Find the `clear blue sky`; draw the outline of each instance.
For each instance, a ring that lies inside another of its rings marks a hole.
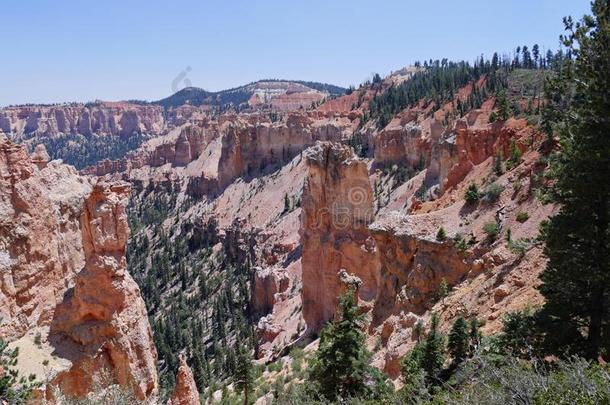
[[[142,99],[159,99],[172,93],[172,82],[181,72],[190,67],[187,77],[192,85],[211,90],[229,88],[264,78],[298,79],[327,82],[345,86],[362,82],[374,72],[385,74],[418,60],[443,58],[472,60],[481,53],[489,55],[495,50],[509,51],[517,45],[537,43],[541,46],[557,48],[564,15],[580,16],[589,10],[589,0],[446,0],[428,1],[396,0],[323,0],[295,1],[279,0],[257,1],[253,0],[97,1],[5,0],[0,7],[0,105],[36,102]]]

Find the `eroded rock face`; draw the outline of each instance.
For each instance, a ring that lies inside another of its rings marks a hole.
[[[405,117],[393,121],[385,128],[376,135],[374,142],[374,155],[376,165],[380,166],[396,164],[403,164],[416,169],[429,160],[430,150],[429,140],[425,135],[426,125],[429,126],[429,121],[419,125],[412,114],[405,114]]]
[[[454,136],[440,142],[438,147],[437,162],[439,170],[438,178],[442,191],[455,187],[475,167],[491,156],[495,156],[501,151],[504,157],[508,157],[511,139],[515,138],[519,130],[523,130],[524,124],[517,121],[506,124],[500,122],[486,125],[470,125],[465,117],[455,123]]]
[[[0,136],[0,320],[0,337],[11,340],[21,337],[32,327],[48,325],[51,321],[56,305],[61,301],[66,290],[73,284],[75,276],[84,264],[84,257],[79,219],[84,202],[92,188],[87,178],[79,176],[73,167],[53,162],[47,163],[46,152],[38,147],[31,160],[23,146],[13,143]]]
[[[130,136],[135,132],[159,135],[166,126],[162,106],[140,105],[118,102],[101,102],[93,105],[73,104],[50,106],[37,106],[7,107],[0,110],[0,128],[9,136],[21,138],[27,138],[35,136],[55,137],[61,134],[74,134],[78,133],[86,136],[94,134]]]
[[[425,235],[434,235],[433,223],[425,216],[416,217],[404,216],[395,213],[371,225],[370,229],[379,251],[380,263],[380,284],[373,312],[373,327],[392,315],[402,312],[422,315],[429,309],[438,292],[442,279],[450,286],[460,283],[471,267],[457,251],[451,242],[440,242],[419,236],[417,232],[423,228],[430,228]]]
[[[10,341],[20,338],[33,329],[46,332],[43,339],[52,343],[56,356],[72,364],[68,371],[50,370],[53,383],[60,386],[67,396],[83,396],[91,390],[95,374],[105,368],[117,383],[133,390],[138,398],[148,398],[155,394],[157,385],[156,354],[145,307],[137,286],[125,269],[125,245],[129,234],[125,211],[129,187],[125,184],[92,183],[91,179],[78,175],[74,168],[55,161],[49,162],[45,149],[37,147],[31,158],[22,146],[13,143],[2,137],[0,141],[0,315],[0,336]]]
[[[145,306],[136,283],[126,271],[125,248],[129,232],[125,209],[129,191],[128,184],[111,184],[99,182],[85,202],[85,207],[80,219],[83,237],[82,244],[86,262],[84,267],[76,277],[74,288],[67,291],[63,302],[58,306],[51,326],[50,339],[59,356],[72,360],[71,369],[58,375],[53,382],[68,396],[82,397],[92,390],[96,374],[106,371],[110,372],[113,382],[132,390],[139,399],[151,398],[157,391],[156,353]]]
[[[193,376],[193,372],[186,362],[185,354],[179,354],[179,366],[176,378],[176,386],[170,399],[168,400],[167,405],[200,405],[200,400],[199,393]]]
[[[50,157],[43,143],[36,146],[34,151],[30,157],[33,163],[36,164],[38,168],[42,170],[50,160]]]
[[[183,167],[196,160],[205,148],[213,135],[207,129],[190,124],[185,124],[172,130],[166,135],[148,141],[138,150],[128,153],[124,158],[117,160],[102,160],[95,165],[82,170],[83,174],[99,176],[123,172],[127,174],[132,170],[141,168],[145,166],[158,167],[169,164],[173,167]]]
[[[303,114],[290,114],[284,122],[275,123],[267,122],[251,122],[241,119],[226,120],[221,127],[222,150],[218,168],[218,176],[220,187],[225,187],[239,176],[260,172],[268,165],[281,164],[289,161],[296,155],[317,141],[339,141],[344,136],[344,132],[351,128],[351,121],[344,119],[340,120],[330,119],[315,120]]]
[[[374,299],[377,293],[379,264],[374,245],[367,228],[374,218],[373,203],[373,195],[365,162],[355,157],[351,148],[335,143],[321,142],[305,152],[305,158],[310,170],[303,189],[300,238],[303,247],[302,264],[303,290],[302,288],[303,314],[309,332],[316,333],[325,322],[333,318],[338,297],[342,291],[340,273],[341,269],[359,278],[362,283],[359,289],[359,298],[366,301]]]

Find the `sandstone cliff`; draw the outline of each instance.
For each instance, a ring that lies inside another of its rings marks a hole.
[[[74,168],[54,162],[46,163],[43,150],[39,148],[31,160],[24,148],[3,138],[0,141],[0,267],[1,271],[0,306],[0,336],[10,339],[19,338],[32,327],[48,325],[52,319],[55,307],[61,300],[64,293],[84,264],[84,254],[82,248],[82,237],[79,220],[84,202],[92,188],[88,180],[78,175]]]
[[[118,102],[100,102],[93,104],[71,104],[47,106],[33,105],[29,106],[7,107],[0,110],[0,129],[9,136],[16,139],[25,139],[36,136],[45,137],[54,137],[60,134],[81,134],[87,136],[93,134],[129,136],[135,132],[156,135],[160,135],[166,126],[162,106],[141,105]]]
[[[81,225],[83,237],[83,246],[86,262],[84,267],[76,277],[74,288],[67,291],[61,304],[57,307],[51,327],[50,339],[58,354],[69,358],[73,363],[71,369],[58,375],[53,381],[67,396],[83,396],[92,390],[95,374],[105,370],[110,372],[115,383],[132,390],[139,399],[149,398],[157,393],[156,353],[144,303],[137,285],[126,271],[125,248],[129,232],[125,210],[129,189],[129,185],[98,183],[86,201],[84,211],[81,216]]]
[[[334,143],[318,143],[304,154],[309,170],[309,174],[303,188],[301,226],[300,235],[303,248],[302,261],[303,289],[302,287],[303,316],[311,333],[317,332],[324,323],[333,318],[335,307],[342,288],[338,273],[343,270],[360,278],[362,284],[359,290],[360,298],[366,302],[376,298],[379,266],[374,245],[367,228],[374,218],[372,189],[369,181],[366,163],[355,157],[351,148]]]
[[[44,147],[37,147],[30,158],[23,147],[12,143],[2,136],[0,140],[0,264],[2,272],[0,295],[0,335],[15,347],[21,347],[19,364],[40,378],[51,377],[51,385],[60,387],[67,396],[83,396],[91,390],[94,376],[103,369],[111,374],[115,383],[132,390],[138,398],[149,398],[157,392],[156,355],[145,307],[137,286],[125,269],[125,244],[129,234],[125,214],[129,187],[124,184],[95,183],[91,179],[78,175],[74,168],[55,161],[49,162]],[[48,368],[41,363],[44,357],[50,362]],[[49,396],[53,390],[50,385],[47,389]]]

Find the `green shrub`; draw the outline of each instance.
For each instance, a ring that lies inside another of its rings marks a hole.
[[[513,240],[509,240],[507,245],[510,251],[519,256],[520,257],[524,256],[529,246],[529,241],[524,239],[519,239],[515,241]]]
[[[527,212],[523,212],[523,211],[517,214],[516,220],[521,223],[523,223],[529,219],[529,215]]]
[[[0,375],[0,403],[15,404],[25,404],[33,390],[41,386],[41,383],[36,381],[36,376],[32,374],[28,376],[20,376],[16,367],[18,362],[18,358],[19,352],[18,348],[10,349],[7,342],[0,338],[0,368],[3,372]]]
[[[497,201],[504,189],[504,187],[496,183],[491,183],[493,184],[488,185],[485,190],[485,198],[489,201]]]
[[[467,203],[472,203],[477,202],[480,196],[478,188],[476,184],[475,183],[471,183],[468,188],[465,194],[465,199]]]
[[[283,365],[281,360],[278,360],[274,362],[269,364],[267,367],[268,371],[271,373],[276,373],[282,370]]]
[[[468,246],[466,241],[464,237],[459,233],[458,233],[453,237],[456,249],[459,253],[463,253],[467,251]]]
[[[493,241],[496,240],[499,234],[499,229],[498,224],[494,221],[486,223],[485,223],[483,227],[483,230],[486,234],[489,241]]]

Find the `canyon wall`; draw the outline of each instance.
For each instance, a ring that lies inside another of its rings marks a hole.
[[[130,136],[134,133],[144,133],[152,135],[160,135],[166,126],[162,107],[158,106],[133,104],[122,102],[102,102],[93,104],[70,104],[47,106],[38,105],[7,107],[0,109],[0,129],[9,136],[16,139],[25,139],[36,136],[45,137],[55,137],[60,134],[79,134],[87,136],[94,134],[109,135]]]
[[[239,176],[261,172],[266,166],[286,163],[303,150],[317,141],[339,141],[349,134],[352,124],[349,119],[323,119],[315,120],[304,114],[294,114],[287,115],[286,120],[278,123],[264,122],[251,123],[240,119],[226,121],[221,127],[222,150],[218,166],[218,176],[220,187],[224,188]]]
[[[34,157],[35,163],[30,159],[24,147],[13,143],[0,136],[0,267],[1,271],[0,306],[0,336],[6,339],[18,338],[32,327],[49,324],[55,308],[85,262],[80,225],[80,217],[85,200],[92,190],[92,186],[87,178],[78,175],[73,167],[52,162],[46,163],[43,151],[39,148]]]

